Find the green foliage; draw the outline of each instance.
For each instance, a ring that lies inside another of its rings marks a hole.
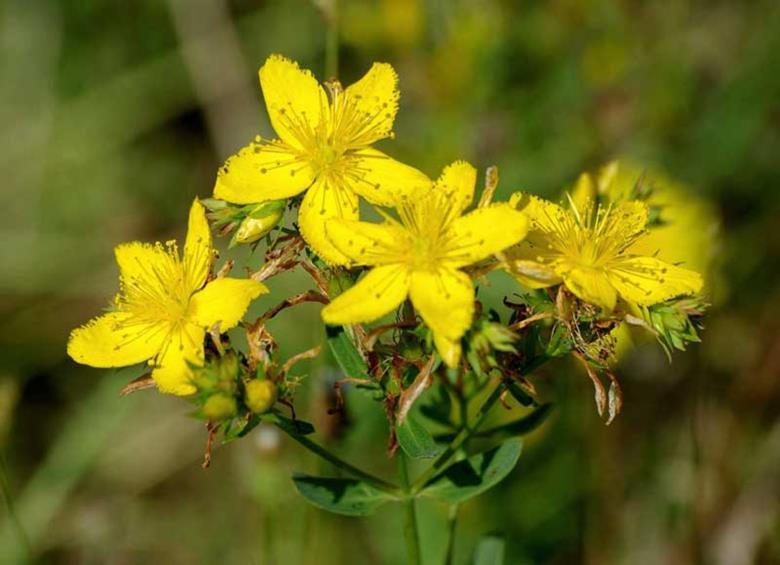
[[[502,444],[487,451],[455,463],[430,480],[420,494],[453,503],[459,503],[478,495],[496,485],[508,475],[514,467],[522,451],[522,442],[518,439],[510,439]]]
[[[354,379],[367,378],[368,374],[368,368],[365,361],[358,351],[349,335],[344,327],[340,326],[326,326],[327,342],[334,357],[346,376]]]
[[[549,403],[540,406],[528,414],[520,418],[504,424],[491,428],[479,431],[474,437],[485,439],[498,440],[525,435],[536,429],[546,421],[552,410],[553,405]]]
[[[642,318],[655,331],[659,342],[669,357],[674,349],[684,351],[688,343],[700,341],[697,328],[707,306],[699,299],[682,298],[668,301],[663,303],[641,308]]]
[[[408,456],[415,459],[429,459],[435,457],[440,451],[435,442],[430,432],[412,415],[408,415],[404,422],[396,426],[396,435],[399,445]]]
[[[387,493],[381,491],[366,483],[355,479],[349,479],[318,477],[301,474],[294,474],[293,481],[298,492],[310,503],[320,508],[334,513],[352,516],[362,516],[370,514],[380,506],[395,499]]]

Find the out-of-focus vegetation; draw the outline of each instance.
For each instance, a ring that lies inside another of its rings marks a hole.
[[[672,238],[683,258],[709,266],[711,303],[703,343],[676,357],[671,367],[657,343],[638,344],[620,364],[625,407],[617,421],[605,428],[593,410],[591,385],[577,366],[553,368],[565,378],[534,380],[546,398],[556,403],[556,415],[531,438],[515,472],[495,490],[461,509],[455,561],[466,564],[478,535],[492,530],[507,535],[509,563],[711,563],[727,565],[780,562],[780,241],[780,7],[776,2],[616,1],[340,0],[340,77],[349,84],[377,60],[390,61],[398,70],[402,95],[395,139],[381,148],[434,177],[444,164],[463,157],[481,168],[497,163],[501,172],[500,198],[519,188],[552,197],[575,181],[577,174],[619,156],[673,179],[677,187],[667,204],[690,203],[676,218],[687,227]],[[162,240],[181,235],[192,196],[209,197],[218,164],[258,133],[271,134],[256,81],[256,69],[272,51],[286,54],[323,75],[326,30],[318,4],[300,0],[137,0],[132,2],[7,0],[0,6],[0,160],[3,213],[0,234],[0,446],[18,521],[0,517],[0,563],[23,559],[25,535],[37,561],[49,563],[403,563],[400,521],[392,508],[364,522],[314,510],[294,494],[288,471],[331,472],[271,429],[258,429],[249,440],[216,449],[211,469],[200,469],[205,431],[180,399],[144,392],[120,399],[118,390],[143,370],[100,371],[77,366],[64,355],[67,333],[106,305],[116,288],[112,246],[127,239]],[[336,369],[326,358],[309,364],[301,405],[334,448],[383,473],[385,421],[365,407],[360,395],[347,394],[347,417],[326,416]],[[305,305],[275,319],[273,328],[284,351],[293,353],[320,343],[323,336],[317,305]],[[445,540],[436,538],[447,511],[433,503],[420,509],[428,563],[439,563]],[[260,311],[306,286],[303,277],[275,278],[273,292],[254,307]],[[480,291],[499,297],[513,288],[507,276]],[[259,261],[241,249],[231,255],[240,261]]]

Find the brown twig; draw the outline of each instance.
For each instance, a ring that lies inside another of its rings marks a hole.
[[[310,290],[286,299],[267,311],[261,316],[256,321],[253,325],[260,323],[264,323],[271,319],[285,309],[307,302],[317,302],[323,304],[328,304],[329,302],[328,298],[316,291]]]
[[[206,444],[202,466],[203,469],[207,469],[211,465],[213,443],[216,436],[217,431],[217,427],[211,422],[207,422],[206,426],[208,434]]]
[[[414,403],[419,397],[432,383],[432,372],[435,361],[435,356],[432,356],[421,369],[415,379],[409,387],[401,392],[398,402],[397,409],[397,422],[402,423],[405,419]]]
[[[520,330],[537,321],[552,318],[553,314],[549,312],[543,312],[541,313],[535,314],[529,317],[519,321],[509,326],[510,331],[516,331]]]
[[[226,261],[216,274],[215,277],[217,279],[226,277],[230,272],[235,264],[234,260],[231,259]]]
[[[402,320],[397,322],[381,325],[374,328],[366,334],[363,344],[364,348],[368,351],[372,351],[375,344],[380,335],[389,330],[403,328],[412,328],[417,326],[417,322],[415,321]]]
[[[315,283],[319,291],[325,296],[329,296],[327,280],[323,276],[321,271],[309,261],[305,259],[302,259],[299,264],[311,277]]]
[[[151,388],[154,388],[156,385],[149,372],[133,380],[122,388],[120,391],[120,396],[126,396],[134,392]]]
[[[301,361],[306,359],[310,359],[316,357],[320,354],[321,350],[321,346],[317,346],[303,352],[297,354],[291,357],[282,365],[280,373],[281,375],[285,375],[295,364]]]
[[[598,413],[600,417],[603,417],[606,409],[607,409],[607,394],[603,384],[595,372],[586,358],[580,353],[576,351],[572,351],[572,355],[583,365],[594,386],[595,400]]]
[[[301,251],[304,247],[304,240],[298,236],[289,237],[289,242],[281,248],[269,250],[266,254],[266,262],[256,271],[250,275],[252,279],[261,282],[275,275],[293,268],[299,263],[298,256]]]

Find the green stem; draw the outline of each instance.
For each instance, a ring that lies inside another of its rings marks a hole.
[[[325,73],[327,79],[334,78],[338,78],[339,56],[339,19],[338,0],[331,0],[329,8],[324,10],[324,16],[327,25],[325,55]]]
[[[398,472],[400,484],[402,489],[406,495],[402,503],[404,507],[404,515],[403,526],[404,536],[407,548],[408,565],[418,565],[421,563],[419,539],[414,496],[410,496],[410,489],[407,465],[405,455],[399,450],[396,455],[398,464]]]
[[[415,494],[419,493],[429,480],[433,478],[450,460],[457,452],[460,448],[475,432],[481,424],[490,410],[506,389],[508,384],[506,381],[502,380],[480,407],[478,411],[475,415],[474,421],[469,425],[465,425],[442,453],[436,459],[431,465],[414,483],[411,488],[411,492]]]
[[[459,504],[455,503],[449,506],[448,517],[448,538],[447,549],[444,561],[445,565],[452,565],[454,562],[454,550],[456,529]]]
[[[6,506],[8,516],[10,521],[17,532],[19,543],[23,549],[25,557],[25,562],[31,555],[31,547],[29,539],[23,526],[16,512],[9,481],[7,467],[4,456],[0,453],[0,487]]]
[[[302,435],[296,434],[282,426],[276,426],[298,443],[310,451],[356,478],[360,479],[374,486],[379,489],[397,496],[399,495],[399,491],[397,487],[383,480],[348,463],[329,451],[324,447]]]

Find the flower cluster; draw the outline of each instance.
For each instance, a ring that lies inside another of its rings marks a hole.
[[[642,187],[619,194],[610,188],[617,164],[607,167],[596,181],[584,173],[560,205],[526,193],[514,193],[506,202],[493,202],[498,172],[489,168],[484,189],[476,204],[477,169],[463,160],[450,163],[436,180],[372,147],[375,142],[391,137],[399,99],[396,73],[390,65],[377,62],[359,81],[344,89],[335,78],[320,85],[311,73],[286,58],[272,54],[258,72],[275,139],[256,138],[219,168],[212,198],[193,202],[183,254],[173,242],[152,245],[135,242],[116,247],[121,287],[108,312],[72,332],[67,351],[75,361],[97,367],[118,367],[147,361],[152,370],[129,390],[155,385],[161,392],[191,396],[200,416],[230,439],[243,435],[263,418],[291,430],[274,405],[292,405],[301,376],[291,375],[296,361],[321,354],[319,347],[282,361],[266,323],[285,309],[304,302],[319,302],[332,352],[346,373],[344,381],[362,386],[382,401],[393,429],[407,418],[412,405],[435,380],[466,404],[490,382],[498,378],[520,403],[536,404],[534,386],[527,376],[545,360],[571,355],[583,363],[596,388],[597,407],[612,419],[623,403],[613,366],[616,328],[631,323],[659,337],[666,346],[680,348],[698,339],[695,327],[702,310],[702,275],[662,258],[646,244],[658,217]],[[299,266],[311,276],[314,289],[286,299],[251,322],[242,321],[252,301],[268,291],[264,281]],[[247,278],[229,278],[230,262],[214,273],[215,252],[208,220],[218,235],[233,234],[229,246],[267,244],[263,262]],[[519,282],[515,295],[504,299],[504,315],[476,299],[475,287],[493,270],[503,270]],[[239,352],[225,332],[240,325],[246,333],[248,350]],[[379,221],[361,219],[360,199],[373,206]],[[394,450],[399,440],[393,430],[389,447]],[[294,222],[286,223],[288,212],[298,210]],[[610,378],[608,394],[599,375]]]

